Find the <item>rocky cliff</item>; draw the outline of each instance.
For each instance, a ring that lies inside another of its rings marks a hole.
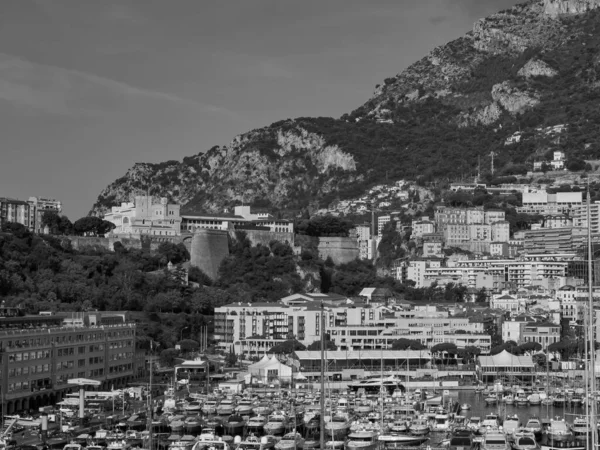
[[[530,169],[533,161],[547,158],[553,149],[564,149],[568,159],[597,159],[600,149],[600,101],[600,0],[543,0],[524,3],[477,21],[465,36],[437,48],[399,74],[384,80],[365,104],[340,118],[301,118],[283,121],[238,136],[230,143],[184,159],[160,164],[137,164],[100,193],[92,212],[101,213],[109,207],[150,188],[155,195],[164,195],[191,208],[216,211],[240,203],[276,208],[291,214],[316,202],[322,207],[337,199],[360,196],[367,188],[386,179],[390,181],[401,178],[443,182],[475,174],[478,156],[484,169],[491,151],[495,152],[496,175],[518,175]],[[560,125],[567,130],[559,140],[540,138],[539,129]],[[506,139],[518,131],[524,138],[507,146]]]

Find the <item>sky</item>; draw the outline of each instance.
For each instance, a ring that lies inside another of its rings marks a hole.
[[[100,191],[137,162],[176,160],[205,151],[215,145],[226,145],[237,135],[282,119],[306,116],[340,116],[367,102],[377,84],[398,73],[434,48],[467,33],[477,19],[518,3],[512,0],[51,0],[3,0],[0,23],[0,196],[26,199],[31,196],[61,199],[64,213],[73,221],[87,214]]]

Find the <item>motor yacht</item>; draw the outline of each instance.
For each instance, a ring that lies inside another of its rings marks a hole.
[[[203,413],[208,415],[215,414],[217,411],[217,401],[214,399],[207,399],[203,405],[201,409]]]
[[[531,417],[527,422],[523,428],[526,431],[533,433],[537,440],[541,437],[542,433],[542,425],[539,419],[535,417]]]
[[[365,430],[363,431],[355,431],[349,434],[348,438],[345,444],[345,450],[377,450],[378,444],[377,438],[379,434],[375,431],[369,431]]]
[[[197,401],[193,401],[186,404],[185,404],[183,408],[186,413],[196,414],[202,411],[202,406],[201,402]]]
[[[505,419],[503,423],[503,430],[505,435],[512,436],[515,431],[521,426],[521,423],[519,417],[515,414],[511,415],[508,415]]]
[[[304,446],[305,439],[299,433],[295,432],[291,432],[284,435],[281,439],[274,447],[278,450],[303,450]]]
[[[480,446],[480,450],[509,450],[509,446],[507,438],[504,434],[497,432],[489,431],[491,432],[486,433]]]
[[[564,407],[564,406],[566,403],[566,397],[564,393],[560,392],[554,396],[553,404],[557,407]]]
[[[234,440],[234,450],[272,450],[275,448],[276,440],[271,436],[264,436],[260,438],[256,437],[254,434],[250,434],[244,441],[238,435]]]
[[[514,434],[512,446],[513,450],[537,450],[539,447],[534,434],[526,431],[519,431]]]
[[[452,435],[449,440],[447,446],[447,450],[472,450],[475,446],[471,433],[467,432],[459,432]]]
[[[233,414],[236,405],[235,404],[231,398],[227,398],[227,399],[222,400],[216,409],[216,413],[219,415],[228,415]]]
[[[519,406],[527,406],[528,404],[528,397],[524,390],[520,389],[517,393],[515,400],[515,403]]]
[[[547,434],[548,438],[551,442],[562,442],[569,441],[573,437],[573,433],[569,429],[566,422],[562,419],[551,419],[550,424],[547,430]]]
[[[288,419],[284,412],[278,412],[270,415],[267,422],[264,426],[264,432],[269,435],[280,435],[284,434],[288,425]]]
[[[248,433],[262,434],[265,426],[267,422],[267,417],[259,415],[250,418],[246,424],[246,426]]]
[[[571,426],[571,430],[573,434],[576,438],[580,438],[585,437],[589,435],[591,430],[591,427],[588,420],[584,417],[576,417],[573,422]]]
[[[512,393],[510,393],[506,395],[503,397],[505,405],[513,405],[515,401],[515,399]]]
[[[227,418],[223,424],[224,429],[226,433],[231,436],[243,435],[244,429],[246,423],[242,416],[238,414],[233,414]]]
[[[185,418],[184,425],[185,433],[192,435],[197,435],[201,431],[202,425],[202,419],[198,416],[190,416]]]
[[[328,436],[332,436],[335,440],[338,438],[343,438],[347,435],[351,425],[351,421],[348,414],[344,413],[338,413],[332,416],[331,420],[325,423],[325,429]]]
[[[248,399],[244,399],[239,402],[235,408],[235,412],[243,416],[252,414],[254,405],[253,405],[252,401]]]
[[[381,449],[404,449],[410,446],[417,446],[429,440],[429,438],[425,436],[413,436],[407,435],[386,434],[379,435],[377,439]]]
[[[480,426],[480,434],[484,434],[493,431],[498,431],[500,424],[499,420],[498,415],[494,413],[491,413],[486,415]]]
[[[532,393],[528,398],[528,403],[533,406],[540,405],[542,400],[540,394],[536,393]]]
[[[493,392],[489,394],[484,398],[484,402],[489,405],[495,404],[498,403],[498,395],[494,392]]]
[[[446,413],[442,414],[438,414],[434,417],[432,427],[432,431],[437,432],[444,432],[449,431],[451,423],[449,415]]]
[[[469,421],[468,425],[467,425],[470,430],[474,432],[479,432],[481,428],[481,418],[478,416],[472,416]]]
[[[195,442],[191,450],[230,450],[230,446],[221,438],[216,436],[212,433],[203,433],[197,437]]]

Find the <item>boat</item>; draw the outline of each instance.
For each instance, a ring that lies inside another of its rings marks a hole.
[[[270,415],[267,422],[264,426],[264,432],[269,435],[279,435],[284,433],[288,425],[288,419],[284,412],[278,412]]]
[[[254,434],[250,434],[244,441],[238,435],[234,440],[234,450],[271,450],[275,448],[276,440],[271,436],[264,436],[260,438],[256,437]]]
[[[539,419],[535,417],[531,417],[527,422],[523,428],[526,431],[533,433],[538,440],[541,437],[542,433],[542,425]]]
[[[390,428],[391,433],[395,434],[399,434],[406,433],[409,429],[409,427],[410,423],[405,419],[400,418],[402,419],[395,420],[392,424]]]
[[[464,403],[460,405],[460,410],[462,411],[466,411],[471,409],[471,405],[467,403]]]
[[[350,429],[351,421],[347,413],[338,413],[333,416],[330,421],[325,423],[325,429],[328,436],[332,436],[334,438],[345,437]]]
[[[571,426],[571,430],[574,436],[577,438],[585,437],[589,435],[591,430],[591,427],[588,421],[585,417],[576,417],[573,422]]]
[[[227,419],[223,424],[224,429],[226,433],[231,436],[243,435],[244,429],[246,423],[242,416],[237,414],[233,414],[227,418]]]
[[[131,448],[131,444],[129,443],[123,439],[124,440],[114,440],[108,443],[106,450],[128,450]]]
[[[536,405],[540,405],[542,400],[541,396],[537,393],[532,393],[534,394],[529,395],[528,400],[529,404],[534,406]]]
[[[195,442],[191,450],[230,450],[230,446],[221,438],[217,437],[212,433],[203,433],[197,437]]]
[[[393,394],[396,390],[403,391],[402,382],[400,378],[393,376],[373,376],[353,382],[348,385],[349,389],[355,392],[362,390],[367,394],[379,394],[382,389],[385,394]]]
[[[451,436],[447,445],[447,450],[469,450],[474,448],[475,444],[472,436],[470,432],[461,431],[456,433]]]
[[[268,416],[273,410],[271,406],[271,402],[260,402],[259,404],[255,406],[252,410],[255,414],[264,416]]]
[[[378,433],[375,431],[371,431],[364,430],[360,431],[355,431],[350,433],[346,442],[345,443],[345,450],[377,450],[378,446],[378,440],[377,442]]]
[[[486,415],[484,419],[480,425],[480,434],[484,434],[493,431],[498,431],[500,425],[498,415],[494,413],[491,413]]]
[[[515,414],[511,415],[508,415],[505,419],[503,423],[503,428],[504,434],[509,435],[507,436],[512,436],[515,431],[520,427],[521,423],[519,417]]]
[[[471,416],[469,422],[467,426],[472,432],[479,432],[481,427],[481,418],[478,416]]]
[[[262,434],[265,426],[267,422],[267,417],[259,415],[254,417],[249,418],[248,422],[246,424],[247,429],[248,433]]]
[[[484,402],[489,405],[492,404],[496,404],[498,401],[498,397],[496,393],[491,393],[484,398]]]
[[[233,414],[236,405],[235,404],[232,399],[227,398],[227,399],[222,400],[220,404],[218,405],[216,409],[216,413],[219,415],[228,415]]]
[[[235,412],[240,415],[248,415],[252,414],[254,405],[253,404],[250,400],[244,399],[239,402],[235,408]]]
[[[183,408],[186,413],[189,413],[196,414],[202,411],[202,404],[198,401],[193,401],[186,404],[185,404]]]
[[[569,441],[573,437],[573,433],[569,429],[564,419],[560,419],[551,419],[550,424],[547,430],[547,434],[548,438],[552,442],[560,442]]]
[[[385,449],[389,449],[404,448],[408,446],[417,446],[429,440],[429,438],[425,436],[395,435],[397,434],[386,434],[382,435],[379,435],[377,439],[381,448]]]
[[[520,389],[517,393],[515,400],[515,403],[519,406],[527,406],[528,404],[528,397],[525,392],[524,390]]]
[[[73,442],[66,444],[63,448],[63,450],[84,450],[84,448],[82,444],[81,444]]]
[[[189,435],[185,435],[182,439],[174,441],[171,442],[168,447],[168,450],[192,450],[193,445],[194,447],[195,440],[194,436]]]
[[[508,444],[507,437],[503,434],[499,432],[495,432],[491,431],[491,432],[486,433],[480,445],[480,450],[509,450],[509,446]]]
[[[437,432],[444,432],[449,431],[451,423],[449,415],[446,413],[442,414],[437,414],[433,420],[432,431]]]
[[[566,396],[561,391],[554,396],[553,402],[554,406],[559,407],[564,407],[566,403]]]
[[[506,394],[503,398],[506,405],[513,405],[515,400],[515,399],[512,393]]]
[[[537,450],[539,447],[534,434],[530,432],[524,431],[519,431],[514,434],[513,439],[512,446],[513,450]]]
[[[184,425],[185,433],[193,435],[197,435],[201,431],[202,425],[202,421],[199,416],[189,416],[184,419]]]
[[[209,415],[214,414],[217,412],[217,401],[214,399],[207,399],[203,405],[201,411],[205,414]]]
[[[289,449],[293,450],[297,449],[299,450],[303,450],[305,440],[299,433],[295,432],[291,432],[284,435],[281,439],[275,446],[276,449],[281,450],[289,450]]]

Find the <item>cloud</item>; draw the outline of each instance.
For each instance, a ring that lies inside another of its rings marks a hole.
[[[174,106],[186,108],[199,112],[236,116],[230,110],[217,106],[198,102],[192,99],[182,98],[171,94],[142,88],[118,81],[88,73],[49,65],[34,63],[12,55],[0,53],[0,99],[21,107],[28,107],[54,114],[96,114],[113,113],[129,109],[136,102],[150,102],[155,104],[147,106]]]

